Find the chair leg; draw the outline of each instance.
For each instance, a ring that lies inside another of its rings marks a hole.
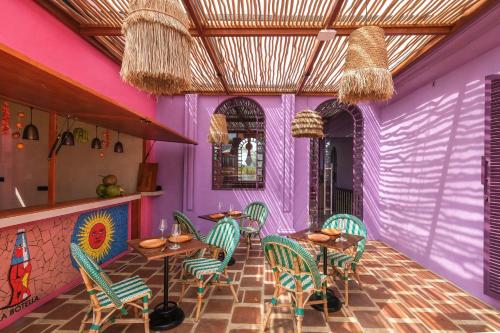
[[[182,302],[183,297],[184,297],[186,285],[184,280],[183,282],[183,280],[185,272],[183,267],[181,270],[181,277],[180,275],[181,283],[181,290],[178,302]]]
[[[297,332],[300,333],[302,332],[302,324],[304,313],[303,300],[303,296],[302,292],[296,294],[296,299],[297,303],[296,305],[295,312],[297,323]]]
[[[345,294],[344,299],[345,303],[345,306],[348,306],[348,296],[349,298],[348,289],[348,273],[346,273],[346,275],[344,277],[344,282]]]
[[[327,293],[327,289],[326,282],[325,284],[322,288],[323,307],[324,317],[325,315],[325,321],[328,321],[328,314],[329,316],[328,309]]]
[[[144,329],[145,333],[149,333],[149,317],[148,298],[146,297],[144,297],[143,311]]]
[[[197,302],[197,304],[195,320],[197,322],[199,319],[202,303],[203,296],[204,292],[203,282],[202,280],[198,280]]]
[[[93,320],[90,329],[89,333],[99,333],[100,331],[101,326],[100,324],[101,316],[101,312],[99,311],[94,311],[93,314]]]
[[[358,285],[360,289],[363,289],[363,285],[358,274],[357,270],[354,269],[353,272],[357,281]]]
[[[234,288],[234,285],[233,284],[229,284],[229,286],[233,295],[234,298],[237,303],[239,303],[239,301],[238,297]]]
[[[262,329],[263,331],[267,329],[267,327],[271,313],[273,308],[277,303],[280,291],[280,286],[275,286],[273,297],[271,300],[271,302],[268,306],[268,308],[262,325]]]
[[[248,259],[249,256],[249,254],[251,247],[251,234],[247,234],[247,241],[246,239],[247,245],[247,251],[246,255]]]
[[[92,308],[90,309],[85,313],[84,318],[83,318],[78,332],[81,333],[84,331],[85,325],[86,322],[89,316],[93,311]]]

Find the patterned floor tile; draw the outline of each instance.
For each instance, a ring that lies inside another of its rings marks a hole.
[[[401,332],[406,333],[491,332],[500,330],[500,314],[482,302],[383,243],[371,240],[366,247],[366,251],[359,270],[362,286],[353,280],[349,284],[349,306],[330,314],[326,321],[322,313],[307,307],[303,323],[303,332],[375,333]],[[265,262],[262,251],[258,247],[258,242],[254,242],[248,260],[246,256],[246,244],[242,242],[235,253],[236,264],[227,268],[234,281],[239,301],[235,302],[229,288],[214,288],[205,295],[199,322],[193,321],[196,303],[196,287],[189,287],[180,305],[187,317],[183,324],[168,332],[177,333],[249,333],[260,332],[265,309],[274,291],[273,274]],[[76,333],[89,299],[86,290],[80,285],[40,307],[28,316],[21,319],[1,332],[47,332]],[[136,253],[132,252],[106,267],[113,281],[119,281],[133,274],[143,277],[153,291],[153,306],[163,300],[163,261],[147,262]],[[267,333],[295,333],[295,319],[289,308],[273,309]],[[182,284],[178,280],[180,259],[171,265],[169,294],[171,300],[178,300]],[[133,333],[144,332],[143,324],[116,324],[109,327],[104,333]],[[339,281],[329,287],[342,299],[344,285]],[[290,302],[289,296],[284,295],[279,298],[279,302]],[[307,248],[313,252],[317,249]]]

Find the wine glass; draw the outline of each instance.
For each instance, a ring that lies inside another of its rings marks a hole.
[[[346,219],[340,219],[338,223],[338,225],[340,232],[340,237],[337,239],[340,241],[344,241],[347,239],[343,236],[345,235],[346,224]]]
[[[312,234],[311,227],[312,229],[313,221],[312,216],[310,215],[308,220],[307,223],[307,231],[306,233],[307,235]]]
[[[181,235],[181,231],[180,226],[178,223],[174,223],[172,226],[172,236],[175,238]],[[179,249],[180,247],[181,246],[177,243],[173,243],[169,248],[172,249]]]
[[[164,238],[164,232],[167,227],[167,220],[166,218],[162,218],[160,224],[159,229],[161,232],[161,240],[165,239]]]
[[[231,203],[229,206],[229,212],[228,210],[229,215],[233,210],[233,207]]]
[[[222,212],[222,203],[220,200],[218,203],[218,211],[219,213]]]

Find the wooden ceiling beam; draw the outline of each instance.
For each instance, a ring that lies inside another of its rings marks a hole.
[[[204,28],[203,33],[204,37],[218,37],[263,36],[316,36],[320,30],[319,28],[289,27],[285,27],[267,28],[258,27],[254,28]],[[403,25],[394,24],[390,25],[380,25],[384,30],[386,35],[448,35],[452,30],[454,25]],[[82,24],[79,29],[80,33],[85,36],[122,36],[121,27],[106,25],[88,25]],[[336,30],[338,36],[347,36],[354,30],[361,26],[340,26],[334,25],[330,27]],[[189,33],[194,37],[200,37],[198,30],[191,28]]]
[[[314,46],[306,63],[305,69],[299,81],[296,93],[297,95],[301,94],[305,84],[311,73],[317,58],[318,57],[325,42],[323,41],[316,40]],[[342,7],[344,0],[332,0],[332,5],[327,14],[327,18],[325,27],[330,28],[333,24],[338,16]]]
[[[400,74],[405,70],[408,69],[429,53],[431,51],[446,43],[451,38],[459,31],[477,19],[498,4],[498,0],[481,0],[467,10],[455,23],[447,37],[443,38],[436,36],[433,38],[417,52],[412,55],[400,64],[392,71],[393,77]]]
[[[203,27],[202,29],[201,21],[190,0],[182,0],[187,13],[190,17],[201,40],[207,52],[218,77],[223,87],[226,94],[230,93],[228,86],[227,80],[225,78],[223,73],[213,46],[209,40],[204,34]]]

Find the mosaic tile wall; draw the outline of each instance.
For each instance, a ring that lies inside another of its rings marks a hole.
[[[67,215],[3,229],[0,229],[0,329],[8,322],[20,316],[23,310],[36,307],[42,298],[66,286],[80,277],[79,272],[73,267],[70,256],[69,247],[71,240],[75,241],[90,255],[100,262],[108,261],[127,249],[128,229],[128,204],[84,213]]]

